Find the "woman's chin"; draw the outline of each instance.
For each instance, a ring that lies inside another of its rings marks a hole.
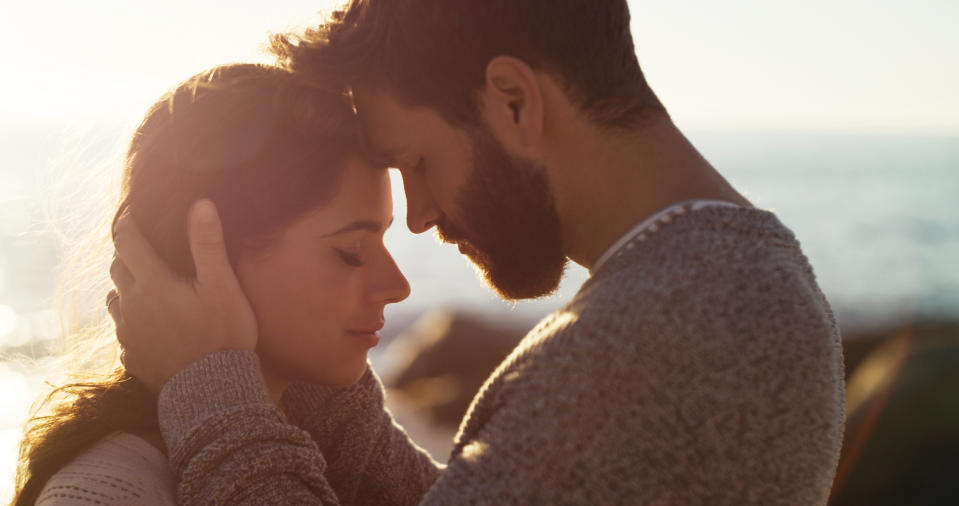
[[[303,383],[337,388],[351,386],[362,378],[368,367],[367,352],[357,353],[341,354],[341,359],[336,361],[326,360],[321,357],[303,360],[305,356],[293,357],[288,354],[271,354],[268,349],[259,348],[257,352],[261,361],[261,370],[268,386],[274,383]]]
[[[334,379],[335,383],[330,385],[336,387],[348,387],[354,385],[362,378],[366,371],[367,367],[366,361],[364,360],[361,366],[355,367],[350,371],[344,371],[343,374],[338,375],[339,377]]]
[[[338,364],[335,370],[331,370],[315,371],[306,378],[303,379],[307,382],[332,387],[339,388],[352,386],[360,380],[365,373],[368,366],[364,355],[361,360],[352,360]]]

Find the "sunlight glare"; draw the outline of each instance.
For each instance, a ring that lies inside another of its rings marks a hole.
[[[16,367],[7,363],[0,363],[0,383],[3,387],[4,395],[0,397],[0,504],[5,504],[12,498],[14,478],[19,445],[22,434],[22,425],[26,420],[35,396],[39,391],[40,380],[35,378],[29,378],[23,374],[22,367]]]
[[[0,305],[0,346],[11,344],[6,342],[8,338],[16,330],[18,321],[18,315],[11,307],[4,305]]]

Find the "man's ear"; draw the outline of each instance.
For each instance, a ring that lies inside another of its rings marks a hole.
[[[486,70],[486,82],[482,94],[483,114],[495,136],[504,144],[520,150],[538,142],[543,133],[544,115],[544,103],[542,91],[536,74],[530,66],[522,60],[511,56],[497,56],[488,63]]]

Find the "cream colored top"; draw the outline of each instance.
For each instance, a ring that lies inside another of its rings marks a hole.
[[[87,506],[92,504],[133,506],[142,505],[176,505],[176,485],[173,473],[165,456],[156,448],[140,437],[127,433],[115,433],[106,437],[73,460],[50,478],[39,495],[35,505],[40,506],[82,505]]]

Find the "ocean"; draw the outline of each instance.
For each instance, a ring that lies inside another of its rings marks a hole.
[[[959,136],[927,134],[791,131],[689,131],[690,138],[703,154],[757,206],[772,210],[796,233],[844,329],[879,328],[910,320],[958,319],[959,311]],[[109,177],[125,128],[108,122],[78,122],[71,124],[0,123],[0,352],[24,352],[38,354],[57,338],[58,322],[52,303],[58,284],[57,268],[63,260],[58,234],[70,236],[80,229],[88,208],[107,205]],[[439,245],[431,235],[412,236],[404,226],[405,206],[398,180],[394,176],[395,225],[384,239],[413,287],[411,298],[387,310],[388,328],[395,332],[431,308],[452,308],[532,322],[568,300],[589,273],[572,265],[559,291],[551,297],[533,302],[507,303],[499,300],[479,282],[472,268],[451,245]],[[8,500],[20,426],[31,403],[43,387],[44,373],[21,362],[0,362],[0,467],[0,503]]]

